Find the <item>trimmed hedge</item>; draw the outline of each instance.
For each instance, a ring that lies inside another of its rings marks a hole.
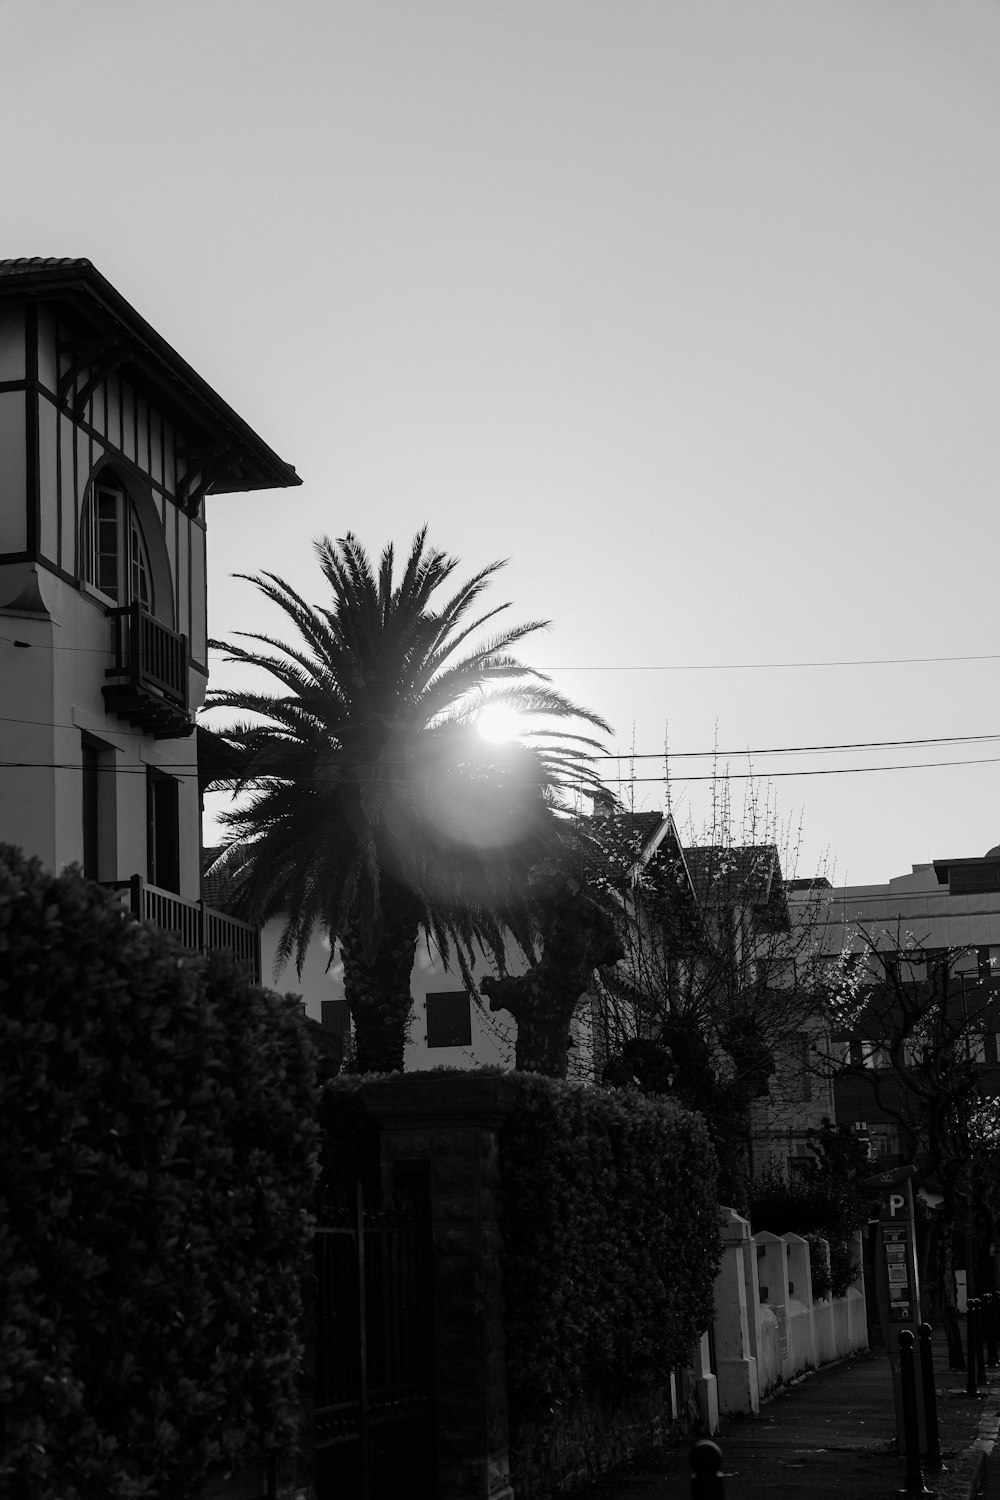
[[[785,1180],[778,1169],[768,1171],[750,1185],[748,1212],[753,1232],[766,1231],[779,1235],[794,1233],[806,1239],[811,1246],[812,1291],[815,1298],[844,1296],[856,1277],[859,1267],[854,1258],[854,1234],[867,1220],[867,1205],[861,1200],[855,1203],[845,1192],[835,1190],[815,1178]],[[820,1258],[820,1238],[827,1240],[829,1248],[829,1266]]]
[[[71,871],[57,878],[9,847],[0,846],[0,1411],[6,1426],[0,1489],[24,1500],[99,1500],[195,1494],[211,1466],[241,1461],[295,1436],[303,1274],[309,1255],[316,1148],[314,1058],[297,1001],[252,988],[232,965],[185,954],[159,931],[124,918],[116,899]]]
[[[543,1412],[582,1395],[614,1400],[650,1392],[664,1384],[673,1365],[689,1363],[692,1348],[713,1317],[713,1283],[720,1260],[715,1158],[702,1120],[666,1100],[649,1098],[631,1090],[607,1091],[532,1075],[519,1075],[522,1105],[502,1132],[504,1295],[507,1311],[507,1364],[512,1430],[521,1418],[536,1423]]]

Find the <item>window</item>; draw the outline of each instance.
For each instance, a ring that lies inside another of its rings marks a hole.
[[[140,524],[130,497],[120,486],[99,477],[94,483],[84,512],[82,543],[82,575],[84,580],[121,606],[137,599],[148,612],[153,609],[152,577],[148,552]]]
[[[173,778],[150,768],[147,772],[147,879],[150,885],[179,894],[180,884],[178,782]]]
[[[471,1046],[471,1014],[469,997],[465,991],[450,992],[435,992],[426,994],[427,1047]]]
[[[861,1041],[861,1062],[865,1068],[875,1070],[885,1070],[891,1066],[888,1047],[885,1043],[866,1040]]]
[[[899,1148],[898,1133],[895,1127],[888,1125],[874,1125],[871,1130],[870,1151],[871,1158],[875,1159],[898,1154]]]
[[[903,1043],[903,1062],[906,1067],[917,1068],[923,1065],[925,1058],[926,1044],[923,1039],[915,1037],[907,1037]]]
[[[113,747],[85,733],[81,736],[82,866],[84,875],[92,880],[108,879],[113,874],[115,865],[115,768]]]
[[[992,945],[979,947],[976,951],[978,973],[980,977],[994,983],[1000,980],[1000,947]]]
[[[96,746],[84,739],[82,745],[82,798],[83,832],[82,866],[84,875],[89,879],[95,880],[99,878],[98,860],[99,836],[99,796],[100,752]]]
[[[966,1034],[965,1043],[966,1056],[969,1060],[978,1063],[986,1063],[986,1057],[985,1034],[972,1032]]]
[[[337,1000],[329,1001],[323,1000],[321,1004],[321,1023],[323,1028],[341,1037],[347,1037],[350,1032],[350,1021],[349,1008],[346,1000]]]

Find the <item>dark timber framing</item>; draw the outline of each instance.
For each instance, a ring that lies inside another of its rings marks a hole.
[[[38,327],[37,306],[29,305],[25,310],[25,402],[26,436],[25,465],[27,520],[27,551],[33,561],[40,560],[41,540],[41,505],[39,463],[38,370]]]
[[[115,371],[153,398],[154,406],[214,455],[224,444],[229,456],[210,480],[213,493],[289,487],[301,483],[293,468],[281,459],[114,288],[87,259],[30,260],[0,260],[0,296],[31,304],[41,302],[51,307],[59,323],[73,330],[73,359],[60,381],[62,399],[81,406],[95,391],[101,379]],[[28,374],[29,383],[37,386],[37,322],[32,319],[32,335],[35,352]],[[86,369],[90,374],[81,390],[76,383]]]

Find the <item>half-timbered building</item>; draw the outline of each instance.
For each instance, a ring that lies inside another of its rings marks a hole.
[[[201,821],[195,719],[207,685],[206,496],[298,485],[297,476],[86,259],[0,259],[0,762],[0,839],[21,846],[55,871],[75,861],[91,878],[129,888],[134,910],[178,931],[193,946],[239,946],[238,924],[214,916],[201,905]]]

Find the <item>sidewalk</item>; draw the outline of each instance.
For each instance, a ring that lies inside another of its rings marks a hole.
[[[885,1500],[903,1490],[905,1465],[895,1452],[896,1427],[888,1358],[880,1350],[838,1362],[783,1388],[761,1407],[760,1416],[727,1420],[715,1438],[722,1450],[726,1500]],[[934,1349],[940,1444],[945,1466],[943,1472],[924,1471],[924,1485],[942,1500],[972,1500],[1000,1428],[1000,1370],[987,1370],[988,1384],[979,1388],[982,1399],[970,1400],[965,1394],[965,1374],[947,1370],[947,1349],[939,1332],[935,1332]],[[689,1443],[616,1470],[572,1494],[575,1500],[690,1500]]]

